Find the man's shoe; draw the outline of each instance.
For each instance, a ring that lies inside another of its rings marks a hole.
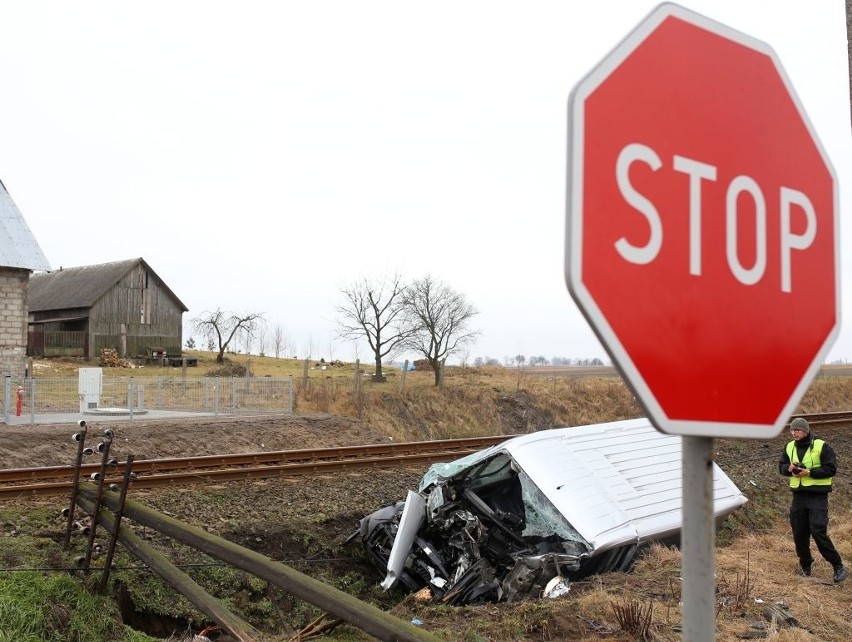
[[[845,567],[841,565],[835,569],[834,576],[834,582],[839,583],[843,582],[848,576],[848,572]]]
[[[799,574],[806,577],[810,577],[811,575],[811,566],[802,566],[800,569]]]

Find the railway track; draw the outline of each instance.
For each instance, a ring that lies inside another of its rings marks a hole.
[[[452,460],[506,440],[511,436],[482,437],[421,442],[397,443],[253,453],[144,460],[136,460],[133,465],[134,488],[151,488],[168,486],[296,476],[389,467],[410,464],[423,464]],[[24,497],[59,495],[69,493],[74,471],[73,465],[34,468],[0,469],[0,500]],[[852,422],[852,411],[800,415],[815,425]],[[81,464],[80,479],[88,479],[101,469],[99,464]],[[105,484],[118,483],[122,481],[116,466],[107,470]]]
[[[241,454],[220,455],[133,461],[134,488],[148,488],[199,483],[211,483],[316,474],[452,460],[506,440],[508,435],[434,441],[382,444]],[[69,493],[75,468],[71,465],[33,468],[0,469],[0,500],[20,497],[47,496]],[[102,468],[100,463],[80,465],[80,479],[88,479]],[[122,480],[116,466],[107,469],[105,484],[118,483]]]
[[[810,424],[821,425],[836,423],[844,423],[852,421],[852,411],[841,411],[839,412],[815,413],[794,415],[790,418],[802,417],[806,419]]]

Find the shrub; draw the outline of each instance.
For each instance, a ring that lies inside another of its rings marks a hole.
[[[223,363],[219,366],[209,371],[207,376],[218,377],[244,377],[247,372],[246,366],[242,364],[234,362],[226,358],[225,358]]]

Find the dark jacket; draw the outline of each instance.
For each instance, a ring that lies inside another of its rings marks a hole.
[[[834,477],[837,471],[836,454],[826,441],[822,448],[820,456],[820,466],[810,469],[810,476],[815,479],[822,479]],[[824,494],[832,491],[832,485],[816,486],[805,486],[801,485],[796,488],[791,488],[792,492],[801,493]],[[818,436],[811,433],[796,444],[798,459],[802,461],[807,450]],[[788,477],[792,476],[788,469],[791,461],[787,453],[787,445],[786,443],[779,462],[779,471],[781,475]]]

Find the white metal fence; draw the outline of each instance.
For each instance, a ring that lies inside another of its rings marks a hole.
[[[19,378],[5,376],[2,400],[4,422],[35,423],[48,414],[72,414],[114,416],[143,419],[153,414],[226,416],[292,414],[294,406],[294,386],[292,377],[264,377],[228,378],[206,377],[187,378],[171,377],[98,377],[89,381],[85,377]]]

